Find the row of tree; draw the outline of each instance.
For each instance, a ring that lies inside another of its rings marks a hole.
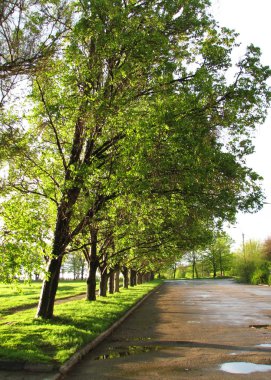
[[[66,0],[13,0],[2,2],[0,14],[0,45],[1,115],[0,157],[3,168],[1,192],[1,215],[2,221],[0,247],[1,252],[2,280],[10,281],[23,272],[46,272],[37,313],[41,318],[51,318],[62,264],[64,256],[78,251],[83,253],[88,266],[88,299],[95,299],[95,275],[99,267],[101,275],[101,293],[111,274],[122,270],[141,275],[157,271],[175,261],[184,253],[206,245],[225,221],[233,221],[237,210],[255,210],[262,205],[262,195],[258,182],[259,176],[245,165],[245,156],[253,151],[251,132],[265,117],[271,94],[266,82],[270,75],[270,68],[261,65],[259,48],[248,46],[246,55],[237,63],[234,75],[228,75],[232,67],[231,53],[236,43],[236,33],[218,25],[209,14],[209,0]]]
[[[267,284],[271,285],[271,238],[268,238],[263,242],[252,240],[243,243],[236,251],[232,251],[231,246],[232,241],[230,237],[224,233],[219,233],[207,247],[194,251],[185,253],[180,261],[168,267],[161,274],[167,278],[202,278],[211,277],[215,278],[228,276],[236,278],[240,282],[252,284],[256,285],[261,284]]]

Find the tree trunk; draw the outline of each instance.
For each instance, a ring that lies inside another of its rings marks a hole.
[[[109,277],[106,269],[105,268],[102,272],[101,270],[100,288],[99,293],[100,296],[105,297],[107,296],[107,291],[108,277]]]
[[[176,262],[173,266],[173,279],[175,280],[176,279],[176,275],[177,267]]]
[[[130,286],[135,286],[136,284],[136,273],[138,272],[134,271],[136,270],[130,269]]]
[[[198,271],[196,263],[195,264],[195,271],[196,277],[198,280],[199,276]]]
[[[109,294],[113,294],[114,292],[114,271],[112,270],[110,270],[109,279],[109,284],[108,288]]]
[[[198,273],[196,265],[196,256],[194,252],[193,253],[192,271],[192,277],[194,280],[196,274],[196,278],[198,278]]]
[[[94,262],[90,262],[89,267],[89,269],[87,281],[87,290],[86,299],[90,301],[95,301],[96,299],[96,272],[98,267],[98,263]]]
[[[213,268],[213,278],[216,278],[217,274],[216,265],[214,265]]]
[[[137,273],[137,284],[142,284],[143,280],[143,274],[141,273]]]
[[[119,282],[120,271],[118,270],[116,270],[115,275],[114,281],[115,283],[115,292],[119,292],[120,290],[120,280]]]
[[[150,275],[150,281],[153,281],[154,279],[154,272],[151,272]]]
[[[46,319],[52,318],[53,314],[54,305],[59,279],[62,260],[66,248],[70,241],[69,234],[70,236],[70,222],[72,215],[72,207],[76,201],[80,192],[80,188],[75,187],[68,190],[66,195],[63,198],[58,208],[57,219],[56,223],[52,253],[53,258],[49,260],[48,267],[48,278],[44,280],[42,288],[36,316]],[[69,179],[70,172],[68,170],[65,180]]]
[[[81,263],[81,277],[80,275],[82,282],[84,279],[85,265],[85,261],[82,260]]]
[[[192,279],[196,278],[195,277],[195,261],[193,258],[192,267]]]
[[[62,258],[62,256],[52,259],[49,261],[48,270],[49,278],[44,280],[43,283],[39,302],[37,310],[36,317],[40,317],[43,318],[48,319],[52,318],[56,293],[57,291],[60,273]]]
[[[126,290],[128,288],[129,284],[129,278],[128,274],[129,272],[127,267],[125,266],[124,265],[122,269],[123,279],[123,286]]]
[[[222,261],[222,256],[221,252],[219,252],[219,256],[220,268],[220,274],[222,278],[224,275],[224,273]]]
[[[96,274],[99,263],[97,256],[97,230],[93,229],[91,231],[91,244],[89,262],[89,269],[87,281],[87,297],[86,295],[87,300],[91,301],[95,301],[96,299]]]

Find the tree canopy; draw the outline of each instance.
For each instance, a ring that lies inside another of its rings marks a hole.
[[[0,64],[4,83],[8,83],[15,73],[27,75],[30,94],[19,118],[7,113],[2,117],[3,131],[0,141],[5,141],[9,118],[16,129],[16,138],[12,137],[10,146],[1,144],[3,160],[8,166],[8,176],[3,180],[2,192],[4,197],[25,206],[24,228],[27,232],[19,244],[26,240],[38,254],[45,246],[48,265],[37,315],[46,318],[52,317],[54,301],[63,256],[75,249],[92,247],[96,260],[111,256],[111,265],[128,265],[155,270],[165,262],[175,261],[176,256],[211,239],[213,229],[221,227],[224,221],[233,221],[237,210],[253,211],[261,207],[263,197],[259,185],[259,176],[246,166],[245,157],[253,151],[252,132],[257,125],[263,122],[270,99],[270,91],[266,82],[271,73],[270,69],[260,63],[260,50],[252,45],[248,47],[246,55],[236,64],[234,76],[227,74],[232,67],[231,52],[235,45],[235,33],[218,25],[209,13],[209,1],[151,0],[31,1],[13,1],[22,17],[21,31],[14,38],[23,42],[22,50],[3,58]],[[10,249],[11,240],[5,236],[16,236],[22,227],[14,213],[12,222],[9,202],[4,203],[1,247],[9,258],[19,254],[20,245]],[[10,25],[14,12],[5,1],[3,7],[2,25]],[[13,276],[20,273],[22,261],[13,267]],[[42,223],[37,223],[36,213]],[[30,44],[34,36],[35,45]],[[39,23],[45,27],[36,28]]]

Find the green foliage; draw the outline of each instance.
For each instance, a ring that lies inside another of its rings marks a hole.
[[[264,262],[265,263],[262,263],[260,267],[259,267],[254,271],[251,279],[251,283],[255,285],[264,284],[268,284],[269,282],[269,278],[270,272],[269,268],[268,263]]]
[[[6,201],[1,203],[1,216],[3,224],[0,228],[0,264],[5,270],[1,271],[0,276],[0,281],[11,282],[21,279],[26,279],[31,278],[36,273],[45,272],[45,259],[48,259],[50,255],[50,232],[49,225],[52,215],[46,206],[46,202],[41,202],[41,198],[34,196],[26,198],[23,196],[17,196],[11,195]]]
[[[208,13],[209,0],[189,0],[180,5],[180,0],[146,1],[59,1],[40,1],[35,12],[30,6],[24,15],[26,21],[18,34],[23,51],[36,36],[38,48],[45,37],[52,20],[56,19],[53,30],[49,37],[45,69],[31,71],[31,94],[20,118],[15,122],[18,132],[3,154],[8,162],[8,174],[3,187],[4,202],[2,244],[4,279],[11,281],[23,271],[43,270],[42,257],[60,265],[63,255],[89,244],[91,227],[95,227],[99,233],[98,246],[100,257],[109,268],[124,265],[143,271],[159,271],[177,261],[184,252],[201,250],[212,241],[214,231],[226,221],[233,221],[238,210],[253,211],[261,207],[263,198],[259,183],[260,177],[245,165],[245,155],[252,153],[252,133],[256,126],[264,120],[270,100],[270,90],[266,82],[271,73],[269,68],[261,65],[259,48],[249,46],[246,54],[235,67],[235,76],[230,79],[228,73],[234,64],[231,53],[235,46],[235,33],[225,28],[220,28]],[[227,266],[225,253],[220,245],[209,251],[213,267],[222,251],[225,262],[219,264],[221,272]],[[56,288],[49,283],[58,277],[56,272],[47,277],[48,291]],[[41,10],[48,5],[51,17],[47,20]],[[22,213],[18,216],[13,210],[22,203]],[[206,267],[210,266],[210,260],[205,259]],[[65,31],[65,38],[59,38]]]
[[[255,284],[268,284],[270,271],[268,262],[264,258],[263,250],[263,246],[260,242],[256,241],[250,241],[245,243],[242,248],[235,254],[234,265],[232,271],[233,275],[234,275],[238,278],[240,282]]]

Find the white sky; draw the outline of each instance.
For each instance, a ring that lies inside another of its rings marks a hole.
[[[239,39],[242,43],[242,49],[251,43],[261,48],[262,52],[262,62],[266,65],[271,66],[271,0],[212,0],[212,12],[216,19],[223,26],[235,29],[239,34]],[[249,157],[247,161],[248,165],[264,177],[263,186],[265,193],[267,202],[271,203],[271,108],[268,117],[264,125],[258,127],[254,141],[256,149],[254,154]],[[241,245],[243,233],[246,241],[253,239],[264,241],[271,233],[271,204],[266,204],[261,211],[255,214],[239,214],[237,220],[237,224],[227,231],[235,241],[235,246]],[[241,49],[240,57],[244,51]]]

